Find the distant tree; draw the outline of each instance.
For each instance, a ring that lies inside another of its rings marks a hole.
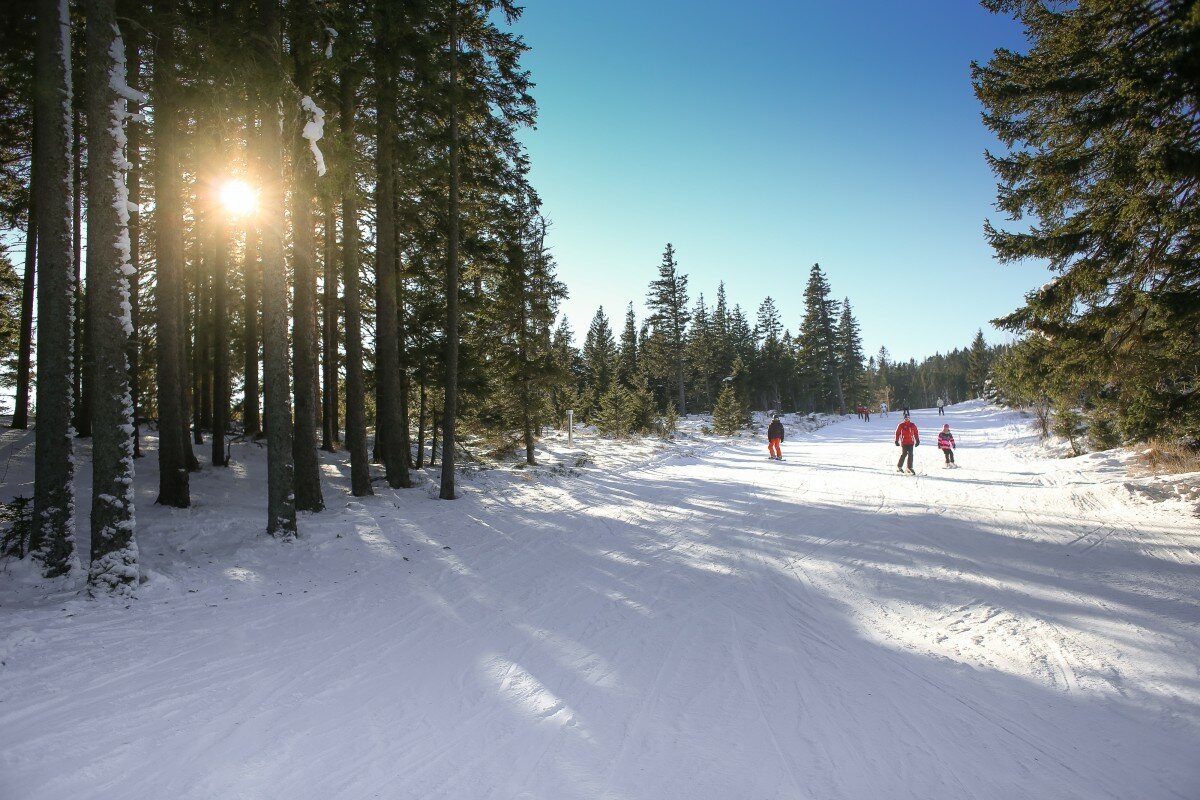
[[[604,313],[603,307],[599,307],[589,327],[582,352],[582,388],[585,405],[584,416],[589,416],[598,408],[600,400],[611,388],[616,371],[617,351],[607,317]]]
[[[980,328],[970,344],[969,358],[968,387],[974,397],[982,396],[987,378],[990,365],[990,354]]]
[[[810,270],[809,278],[804,292],[805,310],[800,332],[802,353],[802,370],[810,383],[818,406],[824,410],[838,409],[838,413],[845,413],[845,401],[841,382],[837,367],[837,337],[834,322],[833,302],[828,282],[818,263],[814,264]]]
[[[721,435],[734,435],[740,430],[750,424],[751,418],[745,394],[746,379],[744,366],[739,356],[735,360],[731,374],[728,379],[724,381],[713,411],[713,421],[714,431]]]
[[[864,376],[864,358],[859,325],[853,314],[849,299],[844,297],[839,318],[836,339],[836,360],[844,393],[857,404],[870,403],[870,398],[866,397],[866,382]]]
[[[637,385],[640,377],[638,350],[638,334],[632,302],[627,309],[624,326],[619,343],[616,368],[616,379],[629,388]]]
[[[655,331],[661,334],[666,355],[673,366],[677,393],[678,414],[686,414],[685,374],[684,370],[685,358],[686,328],[689,320],[688,303],[688,276],[679,273],[673,246],[668,242],[660,266],[658,279],[651,283],[647,298],[647,304],[651,311],[649,322]]]

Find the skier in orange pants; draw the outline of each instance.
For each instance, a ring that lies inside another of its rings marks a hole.
[[[773,460],[783,460],[780,445],[784,438],[784,428],[778,414],[775,414],[768,428],[769,450],[769,457]]]

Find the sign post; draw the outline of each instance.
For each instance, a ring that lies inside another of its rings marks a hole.
[[[569,446],[573,446],[573,410],[567,410],[567,421],[568,443]]]

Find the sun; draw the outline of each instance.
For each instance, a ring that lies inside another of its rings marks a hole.
[[[242,180],[230,179],[221,186],[219,193],[221,203],[230,215],[240,217],[253,213],[257,206],[257,191]]]

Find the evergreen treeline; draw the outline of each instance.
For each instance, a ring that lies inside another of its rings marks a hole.
[[[49,577],[77,569],[72,439],[92,435],[94,460],[89,584],[93,591],[131,592],[139,580],[131,477],[144,425],[158,430],[159,504],[188,507],[190,471],[228,465],[230,437],[265,437],[268,461],[266,530],[284,539],[296,535],[296,510],[321,511],[324,502],[316,449],[349,449],[354,495],[371,494],[370,459],[380,462],[390,487],[409,486],[411,469],[442,462],[441,497],[454,498],[454,468],[464,429],[508,445],[521,441],[532,462],[534,437],[550,416],[557,383],[552,331],[557,303],[565,294],[545,245],[546,227],[516,132],[536,119],[530,77],[520,64],[526,46],[510,28],[521,12],[510,0],[252,0],[90,0],[72,5],[56,0],[11,0],[4,4],[0,40],[0,227],[27,240],[24,285],[18,289],[9,260],[0,256],[0,281],[4,286],[4,368],[17,388],[13,427],[27,427],[36,404],[34,523],[27,546]],[[31,350],[36,295],[37,347]]]
[[[984,108],[984,119],[1006,149],[987,157],[998,179],[1000,210],[1023,225],[1014,232],[985,227],[999,260],[1045,259],[1056,274],[1048,284],[1028,294],[1024,306],[995,323],[1024,337],[995,364],[994,377],[998,393],[1011,402],[1035,407],[1043,424],[1077,443],[1085,429],[1093,445],[1100,448],[1157,437],[1182,437],[1195,448],[1200,427],[1200,215],[1197,188],[1200,160],[1200,4],[1193,0],[1094,0],[1057,4],[1020,0],[985,0],[989,10],[1012,14],[1024,25],[1029,46],[1025,54],[1000,49],[986,65],[973,64],[974,89]]]
[[[671,428],[678,413],[713,412],[716,431],[730,434],[749,422],[751,409],[843,413],[863,404],[877,409],[880,403],[931,407],[939,396],[952,403],[983,394],[995,348],[987,346],[980,331],[970,346],[921,361],[893,362],[885,347],[869,358],[864,356],[859,326],[847,297],[838,303],[819,263],[811,267],[804,295],[804,312],[796,334],[785,328],[773,297],[763,299],[752,321],[739,305],[730,305],[722,282],[711,306],[702,293],[690,301],[687,276],[679,271],[674,247],[668,243],[657,276],[646,293],[650,316],[639,325],[630,302],[619,335],[603,307],[596,311],[579,350],[571,347],[571,332],[564,320],[554,334],[553,353],[560,381],[553,394],[553,407],[560,420],[569,408],[604,431],[616,434]]]

